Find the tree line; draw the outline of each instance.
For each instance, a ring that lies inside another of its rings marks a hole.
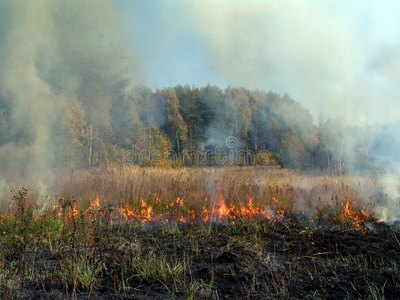
[[[344,171],[350,162],[353,166],[369,166],[372,161],[363,140],[359,139],[348,146],[341,138],[340,130],[354,130],[355,135],[362,136],[364,129],[344,127],[331,119],[321,119],[316,125],[310,112],[289,96],[261,90],[249,90],[242,87],[228,87],[224,89],[210,85],[201,88],[185,85],[153,90],[142,84],[129,89],[125,80],[119,78],[112,84],[101,84],[95,81],[83,84],[78,92],[67,96],[59,89],[56,100],[61,108],[52,130],[55,155],[52,162],[55,167],[83,167],[130,163],[144,165],[173,166],[196,165],[200,163],[207,165],[220,164],[267,164],[300,169],[324,169]],[[0,145],[13,141],[21,144],[29,142],[29,132],[19,132],[11,129],[12,104],[2,96],[0,103]],[[234,160],[222,160],[220,156],[227,156],[235,153]],[[233,146],[227,145],[228,137],[236,139]],[[250,153],[254,156],[249,160],[239,153]],[[195,153],[198,159],[187,159]]]

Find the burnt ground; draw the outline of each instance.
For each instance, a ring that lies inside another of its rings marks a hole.
[[[253,221],[232,225],[200,224],[136,225],[128,224],[110,227],[109,232],[99,229],[90,241],[80,242],[69,236],[60,238],[54,242],[44,240],[23,246],[19,243],[2,243],[4,269],[12,271],[0,273],[3,277],[1,291],[2,298],[15,299],[137,299],[384,299],[400,299],[400,234],[398,230],[382,224],[368,232],[334,227],[315,227],[290,223],[275,224],[263,221]]]

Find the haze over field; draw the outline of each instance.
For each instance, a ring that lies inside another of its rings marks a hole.
[[[396,1],[279,1],[130,1],[13,1],[1,0],[0,5],[0,173],[3,179],[1,185],[12,177],[39,175],[51,169],[57,161],[60,165],[86,161],[90,144],[90,162],[115,161],[119,152],[126,151],[133,143],[147,145],[146,140],[157,137],[159,148],[181,152],[185,148],[202,149],[203,145],[219,145],[230,135],[240,136],[244,148],[255,150],[262,148],[280,154],[287,165],[301,159],[301,168],[320,155],[328,153],[328,168],[333,160],[342,170],[342,164],[350,172],[378,165],[386,175],[382,181],[391,200],[385,209],[394,212],[392,219],[398,216],[398,192],[400,99],[397,82],[400,77],[400,44],[399,23],[400,3]],[[240,86],[253,91],[236,90],[220,93],[215,90],[183,90],[182,94],[196,93],[196,104],[207,105],[217,118],[201,123],[198,140],[192,142],[191,116],[182,112],[183,101],[167,89],[158,93],[144,89],[130,89],[142,83],[154,89],[187,84],[202,87],[209,83],[223,88]],[[322,150],[313,145],[316,128],[320,114],[330,136]],[[280,130],[275,142],[271,142],[270,135],[264,135],[265,142],[261,145],[256,125],[266,131]],[[263,109],[257,117],[246,109],[255,98]],[[258,93],[256,89],[288,94],[303,106],[298,106],[287,96]],[[236,122],[228,119],[227,114],[236,116]],[[238,124],[238,119],[243,120],[248,116],[247,123]],[[313,121],[302,107],[312,112]],[[161,113],[160,103],[168,104]],[[360,163],[360,156],[367,164]]]
[[[397,82],[399,77],[399,20],[400,4],[395,1],[354,1],[348,2],[338,1],[154,1],[142,5],[139,0],[130,6],[124,2],[119,2],[122,7],[129,7],[133,12],[131,34],[133,46],[148,74],[145,83],[155,88],[185,83],[201,86],[209,83],[221,86],[244,86],[251,89],[258,88],[282,93],[287,93],[299,101],[317,117],[321,111],[327,116],[335,116],[351,123],[398,120],[400,102]]]

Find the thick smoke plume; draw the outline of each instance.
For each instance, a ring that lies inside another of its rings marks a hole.
[[[0,180],[7,180],[11,182],[13,178],[30,178],[42,175],[50,170],[56,157],[55,152],[55,144],[63,138],[57,135],[54,129],[59,127],[62,101],[79,94],[81,101],[85,101],[87,106],[93,108],[92,122],[102,123],[103,114],[96,117],[96,105],[101,102],[99,98],[106,98],[108,90],[116,88],[112,86],[123,72],[122,60],[127,53],[122,53],[120,49],[126,48],[124,44],[125,36],[123,32],[123,15],[117,11],[112,1],[82,1],[41,0],[37,1],[0,1],[0,93],[2,108],[9,116],[7,123],[7,138],[0,147]],[[94,89],[100,85],[106,93],[97,93],[85,94],[88,89]]]

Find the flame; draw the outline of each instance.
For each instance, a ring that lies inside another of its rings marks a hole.
[[[262,203],[249,195],[246,201],[235,203],[227,203],[224,197],[223,185],[211,200],[206,197],[201,207],[196,209],[192,207],[189,209],[183,197],[178,197],[174,200],[170,202],[165,200],[161,201],[157,194],[153,194],[152,199],[142,199],[137,203],[131,203],[129,204],[124,201],[122,206],[113,208],[107,215],[104,211],[99,196],[93,200],[89,198],[89,205],[86,210],[81,208],[75,203],[73,207],[63,208],[57,205],[52,208],[54,217],[63,218],[67,223],[80,215],[88,220],[93,220],[94,216],[108,217],[113,222],[138,222],[147,223],[155,221],[159,221],[164,224],[173,220],[178,222],[185,223],[196,221],[205,222],[216,222],[228,224],[234,224],[239,220],[247,220],[252,218],[256,218],[268,220],[272,222],[281,222],[285,220],[291,222],[297,219],[292,217],[298,215],[303,215],[302,220],[297,221],[300,223],[307,222],[316,224],[320,222],[319,212],[315,209],[310,210],[307,208],[302,211],[295,211],[293,208],[289,215],[283,208],[284,206],[278,198],[273,198]],[[350,202],[345,196],[343,203],[339,206],[339,213],[331,220],[333,224],[338,224],[342,226],[348,226],[358,230],[367,230],[367,222],[373,218],[373,212],[364,207],[360,210],[356,208],[356,202]],[[5,215],[0,215],[0,221],[11,219],[11,216]],[[47,215],[41,214],[33,220],[36,222]],[[310,219],[310,212],[313,217]]]
[[[98,196],[97,196],[95,201],[92,201],[90,204],[90,205],[89,209],[96,210],[96,209],[100,209],[102,208],[100,204],[100,200]]]
[[[242,217],[251,218],[255,216],[260,214],[259,210],[253,206],[253,199],[251,198],[247,201],[249,202],[246,208],[246,205],[242,205],[240,211]]]
[[[70,219],[74,218],[79,215],[80,212],[78,208],[77,209],[77,204],[75,203],[71,210],[68,214],[68,219]]]
[[[349,225],[353,226],[357,230],[367,230],[369,229],[365,226],[366,220],[367,220],[373,216],[373,211],[369,211],[365,207],[360,211],[356,211],[353,206],[347,198],[346,196],[342,205],[341,220],[344,226],[345,225]],[[354,206],[356,203],[353,202]]]

